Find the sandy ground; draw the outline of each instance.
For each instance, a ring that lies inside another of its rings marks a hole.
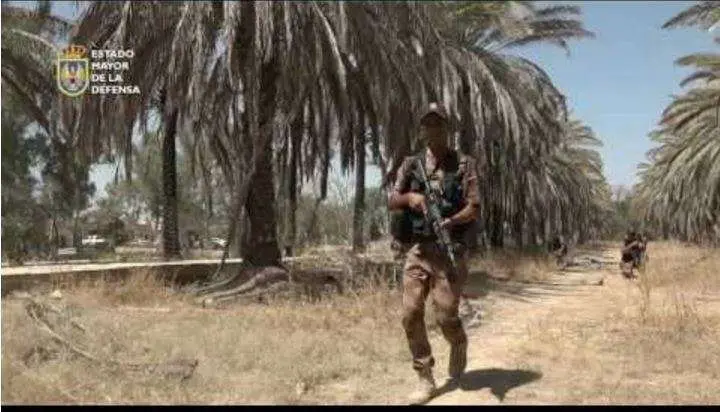
[[[467,300],[465,304],[481,315],[480,319],[464,319],[469,338],[468,367],[465,375],[457,383],[450,383],[447,377],[448,344],[436,333],[430,333],[436,362],[435,375],[439,388],[430,405],[548,404],[703,404],[720,402],[720,376],[713,366],[703,367],[718,362],[718,353],[709,348],[715,338],[696,339],[696,344],[683,345],[683,339],[695,339],[675,330],[669,332],[678,336],[658,338],[641,328],[634,329],[634,314],[641,299],[638,279],[629,280],[620,275],[617,264],[609,264],[600,269],[587,268],[554,273],[542,283],[503,283],[479,298]],[[372,387],[372,397],[361,403],[380,404],[401,404],[415,382],[409,371],[404,377]],[[342,393],[368,392],[369,382],[358,380],[327,386],[326,397],[340,403],[357,403],[349,395],[345,398]],[[708,300],[716,303],[702,307],[703,313],[716,322],[720,317],[720,305],[716,294]],[[590,252],[595,259],[607,262],[617,261],[617,249]],[[658,330],[667,333],[673,318],[672,314]],[[474,292],[482,289],[471,284],[466,289]],[[663,365],[663,357],[674,365]],[[665,348],[669,354],[665,356],[659,348]],[[677,354],[686,349],[685,357]]]
[[[691,330],[683,337],[682,325],[690,327],[692,318],[682,319],[675,327],[677,309],[664,310],[658,326],[635,327],[633,321],[642,297],[638,279],[628,280],[620,275],[616,265],[608,265],[604,269],[554,274],[547,284],[530,286],[517,294],[493,293],[483,304],[490,306],[491,317],[484,319],[484,325],[471,331],[467,374],[456,384],[444,385],[430,405],[527,404],[703,404],[720,402],[720,377],[717,370],[718,350],[706,333],[695,338]],[[701,306],[692,306],[693,314],[701,313],[704,324],[712,330],[716,327],[720,308],[717,293],[708,292]],[[607,261],[617,259],[616,250],[604,250],[601,257]],[[443,363],[438,370],[441,384],[445,376]],[[683,344],[684,339],[693,341],[700,344]]]
[[[466,376],[456,385],[447,385],[440,388],[440,394],[429,404],[442,405],[453,405],[551,403],[558,402],[555,393],[558,381],[553,379],[552,371],[519,362],[515,351],[526,343],[533,328],[549,318],[558,320],[557,313],[574,318],[581,317],[587,321],[603,315],[605,306],[610,303],[607,296],[626,286],[627,281],[616,275],[617,271],[605,270],[596,270],[585,272],[568,272],[554,275],[547,284],[529,285],[519,293],[496,292],[483,302],[477,301],[477,305],[490,305],[492,316],[486,319],[482,327],[470,329],[469,337],[468,366]],[[443,364],[437,371],[440,385],[446,378]],[[605,258],[613,259],[614,252],[605,252]]]

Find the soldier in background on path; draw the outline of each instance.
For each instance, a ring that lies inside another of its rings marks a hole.
[[[556,263],[559,268],[563,269],[567,266],[566,258],[568,251],[567,245],[562,236],[555,235],[551,241],[548,246],[549,252],[551,255],[555,257]]]
[[[635,276],[633,270],[641,267],[644,262],[644,254],[646,250],[647,241],[642,235],[634,230],[629,230],[623,242],[623,247],[621,250],[621,265],[622,273],[625,277],[630,278]]]

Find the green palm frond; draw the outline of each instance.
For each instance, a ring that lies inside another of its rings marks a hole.
[[[703,29],[708,30],[717,25],[720,20],[720,4],[716,1],[702,1],[681,12],[663,24],[662,29],[692,26],[698,26]]]

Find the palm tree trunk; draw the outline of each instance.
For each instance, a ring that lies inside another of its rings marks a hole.
[[[287,196],[288,200],[286,213],[287,219],[287,233],[286,246],[287,256],[292,256],[292,251],[296,244],[297,228],[298,190],[298,163],[300,155],[301,143],[303,130],[302,123],[298,120],[292,129],[289,173],[287,192]]]
[[[493,203],[490,218],[490,240],[491,246],[497,248],[501,248],[504,246],[504,242],[503,211],[500,205]]]
[[[491,126],[485,140],[485,151],[487,154],[487,169],[489,169],[488,184],[488,212],[486,226],[488,233],[490,247],[498,248],[502,248],[504,244],[504,220],[503,197],[504,192],[502,170],[503,165],[500,158],[502,149],[499,143],[498,129]]]
[[[307,227],[306,234],[306,242],[312,244],[318,242],[320,239],[320,232],[319,227],[317,223],[317,216],[321,203],[325,200],[322,196],[316,199],[315,204],[312,210],[309,222]]]
[[[133,161],[132,157],[133,155],[132,132],[132,128],[130,128],[128,132],[128,136],[126,138],[126,143],[124,157],[125,180],[129,183],[133,182],[132,181],[133,165]]]
[[[162,227],[163,253],[165,260],[177,259],[181,257],[179,239],[178,217],[177,200],[178,202],[177,189],[176,139],[178,112],[175,108],[165,120],[165,130],[163,136],[162,181],[163,189],[163,222]]]
[[[52,253],[51,255],[54,260],[57,257],[59,248],[60,238],[59,232],[57,224],[57,216],[53,213],[52,220],[52,224],[51,228],[52,234],[51,233],[52,239]]]
[[[470,111],[471,109],[471,91],[467,79],[463,77],[462,80],[463,87],[459,95],[459,101],[460,105],[465,111],[462,115],[462,130],[460,131],[459,146],[460,151],[466,154],[475,156],[477,151],[477,145],[478,139],[475,133],[475,128]]]
[[[258,266],[274,266],[280,264],[281,256],[276,231],[275,194],[273,178],[272,155],[272,150],[265,150],[258,165],[254,180],[250,188],[246,204],[246,208],[250,224],[250,233],[243,246],[243,257],[250,264]]]
[[[475,133],[475,129],[470,114],[470,89],[465,78],[463,78],[463,88],[460,95],[461,107],[465,108],[466,112],[462,116],[462,129],[460,133],[458,148],[462,153],[473,156],[479,161],[478,154],[478,139]],[[480,226],[477,220],[468,227],[465,239],[467,243],[467,246],[470,251],[477,251],[479,244],[478,239]]]
[[[250,225],[245,208],[242,209],[239,215],[234,238],[232,241],[232,245],[229,251],[229,257],[234,258],[240,258],[244,257],[244,247],[251,242],[249,229]]]
[[[78,254],[81,252],[82,246],[82,236],[80,226],[80,219],[82,190],[76,186],[74,192],[72,204],[72,217],[73,221],[72,240],[73,246]],[[77,162],[75,164],[75,173],[76,183],[83,181],[79,177]]]
[[[73,213],[73,219],[72,242],[73,246],[79,254],[82,247],[82,243],[79,224],[79,212],[75,206]]]
[[[534,246],[538,246],[538,226],[539,224],[533,219],[529,219],[528,222],[528,229],[529,243]]]
[[[363,240],[364,228],[365,196],[365,171],[366,167],[365,144],[366,140],[365,135],[364,113],[362,109],[358,112],[358,130],[356,138],[356,145],[355,150],[356,160],[354,210],[353,221],[353,234],[352,247],[354,252],[361,252],[364,248],[364,238]]]
[[[243,259],[254,266],[280,266],[281,255],[277,232],[276,198],[273,168],[272,128],[264,127],[272,122],[277,102],[276,90],[280,73],[277,56],[263,64],[259,48],[256,5],[247,4],[247,12],[243,17],[248,23],[245,28],[250,47],[247,56],[249,69],[245,74],[244,80],[248,86],[246,94],[245,125],[247,133],[253,140],[253,157],[258,159],[245,204],[250,227],[242,247]],[[273,41],[278,41],[279,31],[275,31]]]
[[[587,227],[584,223],[579,226],[578,233],[578,244],[582,245],[586,243],[588,239],[588,232]]]
[[[489,219],[490,239],[490,245],[495,248],[502,248],[504,245],[504,217],[502,181],[502,177],[499,171],[495,170],[492,174],[491,178],[492,186],[494,190]]]
[[[517,192],[515,201],[516,205],[513,218],[513,230],[516,241],[516,245],[519,249],[524,247],[524,236],[525,210],[524,212],[525,204],[525,197],[524,190],[526,185],[523,179],[520,183],[520,188]]]
[[[541,230],[542,230],[543,236],[545,243],[549,242],[551,238],[551,234],[555,235],[552,231],[552,218],[550,210],[546,210],[543,216],[543,222]],[[548,207],[555,207],[554,205],[548,204]]]
[[[516,242],[516,246],[519,248],[524,248],[524,234],[523,229],[524,225],[523,218],[523,213],[518,210],[515,214],[513,224],[513,230]]]

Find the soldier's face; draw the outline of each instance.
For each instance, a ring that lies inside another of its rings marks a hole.
[[[430,147],[439,147],[447,145],[447,127],[446,122],[439,118],[434,116],[432,116],[421,125],[421,138],[424,144]]]

